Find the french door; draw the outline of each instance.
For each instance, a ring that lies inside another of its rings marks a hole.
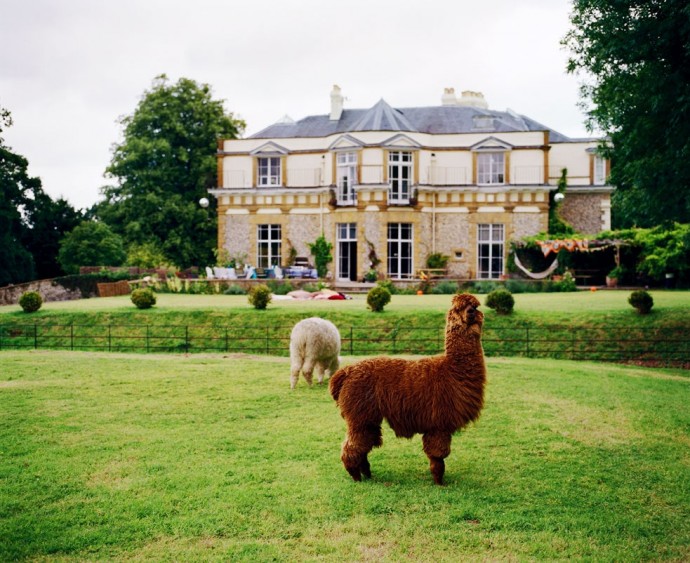
[[[342,280],[357,281],[357,251],[356,228],[356,223],[338,223],[337,226],[337,279]]]
[[[393,279],[404,279],[412,277],[413,267],[413,232],[412,223],[388,223],[388,276]]]

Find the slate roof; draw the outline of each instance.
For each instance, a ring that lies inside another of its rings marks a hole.
[[[330,120],[328,114],[310,116],[291,122],[284,120],[272,125],[249,137],[251,139],[323,137],[341,133],[371,131],[414,132],[436,134],[486,133],[544,131],[550,131],[550,142],[555,143],[573,141],[566,136],[527,117],[511,111],[498,111],[468,106],[443,106],[400,108],[393,108],[382,99],[370,109],[344,109],[339,120]]]

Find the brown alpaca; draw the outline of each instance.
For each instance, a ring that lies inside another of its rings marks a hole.
[[[397,437],[411,438],[416,433],[422,434],[423,448],[430,461],[430,469],[435,483],[442,485],[445,466],[444,459],[450,454],[451,434],[477,419],[482,408],[486,375],[481,338],[483,315],[477,308],[481,304],[474,296],[467,294],[453,296],[452,306],[447,315],[445,335],[445,355],[409,360],[381,357],[364,360],[338,370],[330,379],[329,389],[347,424],[347,433],[342,448],[341,458],[345,468],[355,481],[360,481],[362,474],[371,478],[370,465],[367,456],[372,449],[382,445],[381,422],[386,419]]]

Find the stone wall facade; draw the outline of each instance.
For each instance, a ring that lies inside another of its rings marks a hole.
[[[579,232],[590,235],[594,235],[603,230],[610,229],[610,194],[594,193],[570,193],[566,192],[566,196],[560,208],[560,216],[571,225]]]

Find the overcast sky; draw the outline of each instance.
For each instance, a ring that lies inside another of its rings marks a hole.
[[[338,84],[346,98],[345,108],[369,108],[382,98],[395,107],[439,105],[444,87],[483,92],[491,109],[512,109],[571,137],[587,136],[579,103],[579,78],[565,74],[567,53],[559,44],[568,29],[571,0],[353,0],[194,0],[0,0],[0,106],[11,111],[15,125],[3,133],[6,144],[29,160],[29,174],[40,177],[45,191],[55,198],[62,196],[77,208],[87,208],[100,199],[100,188],[111,181],[102,176],[110,161],[112,145],[122,140],[118,117],[132,114],[145,90],[149,89],[155,76],[166,73],[173,83],[183,76],[211,86],[214,99],[225,100],[225,108],[247,122],[247,136],[288,115],[294,119],[329,112],[331,85]]]

